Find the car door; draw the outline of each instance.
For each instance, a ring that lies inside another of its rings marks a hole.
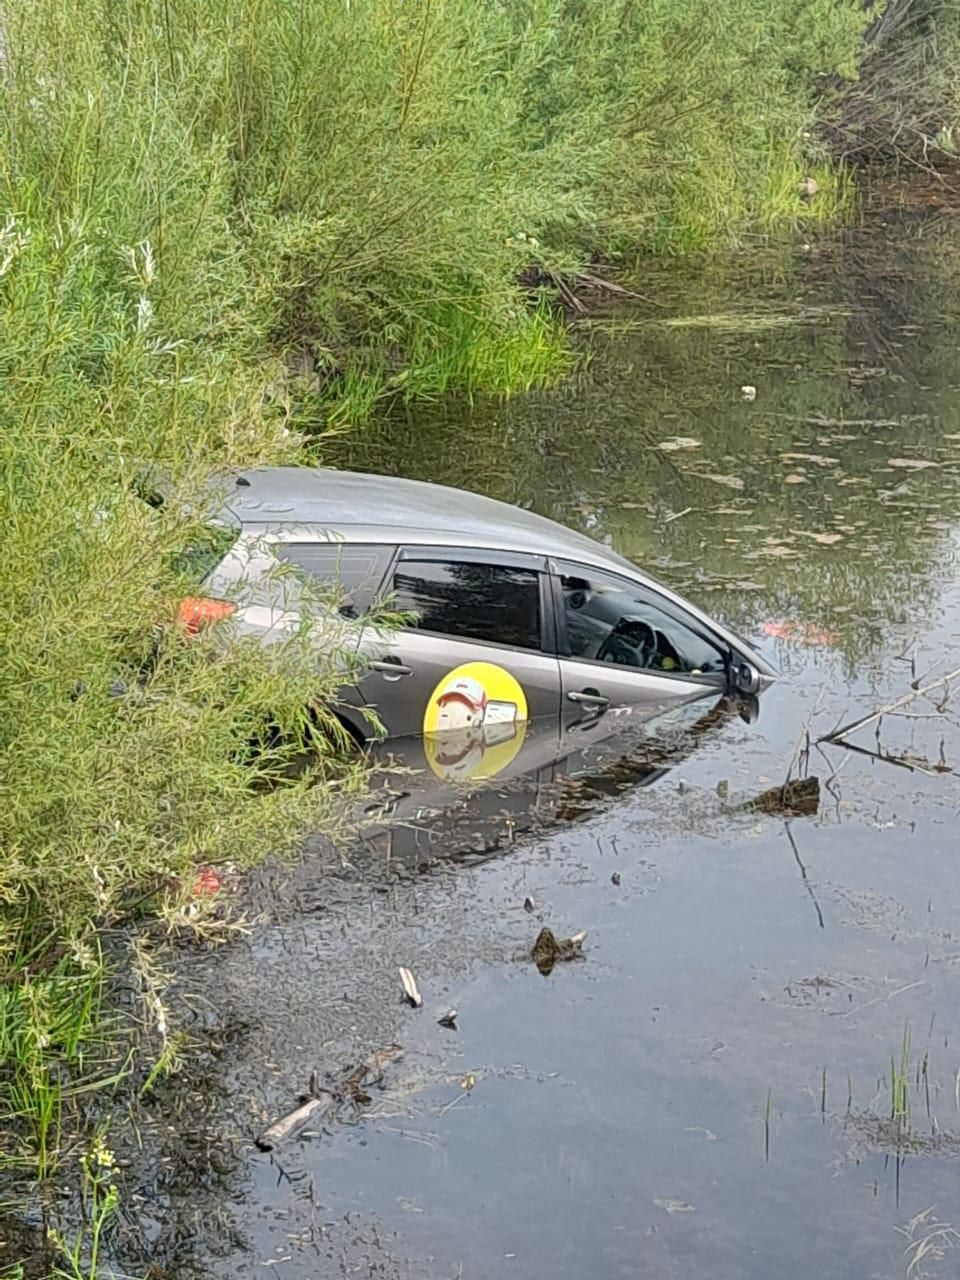
[[[626,722],[647,721],[685,702],[716,695],[729,684],[730,655],[727,647],[700,622],[649,588],[624,576],[567,561],[551,561],[560,660],[563,731],[604,735]]]
[[[520,751],[529,723],[559,731],[560,676],[555,644],[552,590],[545,558],[463,548],[403,547],[399,551],[386,592],[388,606],[407,616],[407,624],[393,633],[368,625],[361,639],[361,651],[371,666],[360,687],[368,704],[376,711],[390,737],[426,734],[441,740],[442,764],[448,776],[490,775],[491,760],[503,767]]]

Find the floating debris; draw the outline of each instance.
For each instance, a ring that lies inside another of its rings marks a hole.
[[[212,867],[205,865],[199,868],[192,887],[192,892],[194,897],[212,896],[219,892],[223,885],[222,876]]]
[[[791,532],[796,536],[809,538],[822,545],[831,545],[839,541],[843,540],[844,535],[841,533],[826,531],[819,532],[800,530],[792,530]]]
[[[370,1101],[369,1095],[363,1091],[362,1086],[368,1077],[380,1077],[385,1064],[401,1055],[402,1046],[392,1043],[363,1061],[331,1088],[321,1086],[316,1072],[311,1073],[310,1094],[296,1108],[279,1119],[262,1132],[254,1142],[261,1151],[268,1152],[300,1131],[309,1119],[319,1112],[325,1113],[346,1103],[360,1105]]]
[[[661,1199],[656,1197],[653,1202],[658,1207],[662,1209],[669,1214],[695,1212],[695,1206],[688,1202],[677,1199],[667,1198]]]
[[[741,386],[741,395],[744,400],[750,402],[755,400],[757,395],[757,388],[749,384]]]
[[[523,903],[524,910],[531,912],[535,910],[536,904],[534,900],[531,896],[526,896]]]
[[[457,1029],[458,1010],[452,1008],[438,1019],[438,1024],[443,1027],[453,1030]]]
[[[336,1102],[335,1096],[331,1093],[325,1096],[314,1097],[279,1119],[260,1134],[256,1140],[256,1146],[263,1152],[270,1152],[283,1141],[297,1133],[318,1110],[328,1111]]]
[[[933,461],[924,459],[892,458],[888,460],[888,466],[893,469],[914,470],[920,470],[937,467],[939,464]]]
[[[818,776],[811,776],[806,778],[790,780],[781,785],[770,788],[757,796],[735,806],[732,812],[760,812],[771,815],[794,816],[813,816],[818,812],[820,800],[820,784]]]
[[[744,480],[738,476],[733,475],[711,474],[696,472],[691,472],[690,474],[702,476],[702,478],[706,479],[718,484],[737,490],[744,490]]]
[[[567,961],[582,957],[582,945],[587,935],[584,930],[566,939],[557,939],[551,929],[544,927],[538,935],[533,947],[532,956],[540,972],[546,976],[550,973],[557,961]]]
[[[658,443],[657,448],[662,451],[667,452],[696,449],[701,447],[701,441],[691,437],[681,437],[679,436],[666,439]]]
[[[621,883],[621,873],[614,871],[611,876],[611,883],[618,887]]]
[[[404,993],[406,999],[413,1008],[420,1008],[423,1004],[423,1000],[412,972],[407,967],[400,967],[399,972]]]

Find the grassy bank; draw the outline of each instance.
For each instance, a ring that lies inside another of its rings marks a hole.
[[[514,4],[463,0],[140,0],[136,3],[11,0],[3,6],[0,73],[0,511],[4,537],[0,631],[0,1096],[6,1164],[48,1176],[86,1096],[118,1069],[102,1040],[100,936],[136,913],[164,913],[181,924],[198,864],[249,863],[331,815],[331,778],[352,786],[359,775],[332,752],[318,757],[315,774],[280,790],[258,786],[284,766],[283,749],[240,759],[265,709],[297,730],[305,688],[321,700],[337,685],[335,654],[321,671],[293,651],[284,665],[241,647],[224,663],[168,625],[189,582],[176,566],[199,528],[142,502],[135,485],[145,463],[162,463],[188,498],[215,467],[317,456],[325,431],[349,428],[392,399],[434,397],[448,390],[508,392],[559,377],[569,362],[551,284],[592,258],[693,251],[837,211],[844,182],[816,149],[814,122],[825,89],[857,74],[867,15],[858,0],[738,0],[706,7],[698,0],[535,0]],[[145,1017],[158,1021],[152,982],[143,977]],[[799,192],[805,174],[820,185],[813,202]],[[110,696],[119,672],[134,693]]]

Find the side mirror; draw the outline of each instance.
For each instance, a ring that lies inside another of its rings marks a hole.
[[[757,695],[763,687],[763,680],[758,670],[749,662],[734,655],[732,669],[733,683],[736,690],[741,693],[749,695]]]

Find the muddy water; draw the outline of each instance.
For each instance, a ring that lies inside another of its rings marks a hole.
[[[959,687],[952,701],[921,699],[850,739],[860,752],[813,742],[820,734],[960,665],[960,315],[956,302],[960,229],[901,216],[791,254],[755,255],[680,281],[644,280],[651,301],[592,318],[578,336],[590,363],[558,390],[504,404],[450,404],[391,423],[341,454],[339,462],[469,486],[536,509],[608,541],[769,648],[784,673],[750,725],[732,710],[568,761],[473,795],[419,794],[420,774],[390,777],[397,818],[340,853],[315,844],[296,868],[266,868],[249,891],[262,920],[236,945],[183,959],[178,989],[199,1047],[199,1063],[139,1110],[150,1170],[131,1174],[122,1247],[130,1270],[148,1260],[175,1276],[616,1277],[862,1280],[881,1277],[957,1275],[960,1255],[936,1223],[960,1226],[960,942]],[[405,1046],[366,1106],[267,1155],[255,1151],[251,1136],[294,1101],[315,1067],[333,1077],[392,1040]],[[825,784],[816,818],[732,811],[732,802],[782,780],[791,765]],[[564,935],[586,928],[585,958],[541,977],[528,954],[541,923]],[[414,970],[427,1004],[417,1012],[399,1003],[398,964]],[[436,1024],[450,1006],[460,1011],[456,1031]]]

